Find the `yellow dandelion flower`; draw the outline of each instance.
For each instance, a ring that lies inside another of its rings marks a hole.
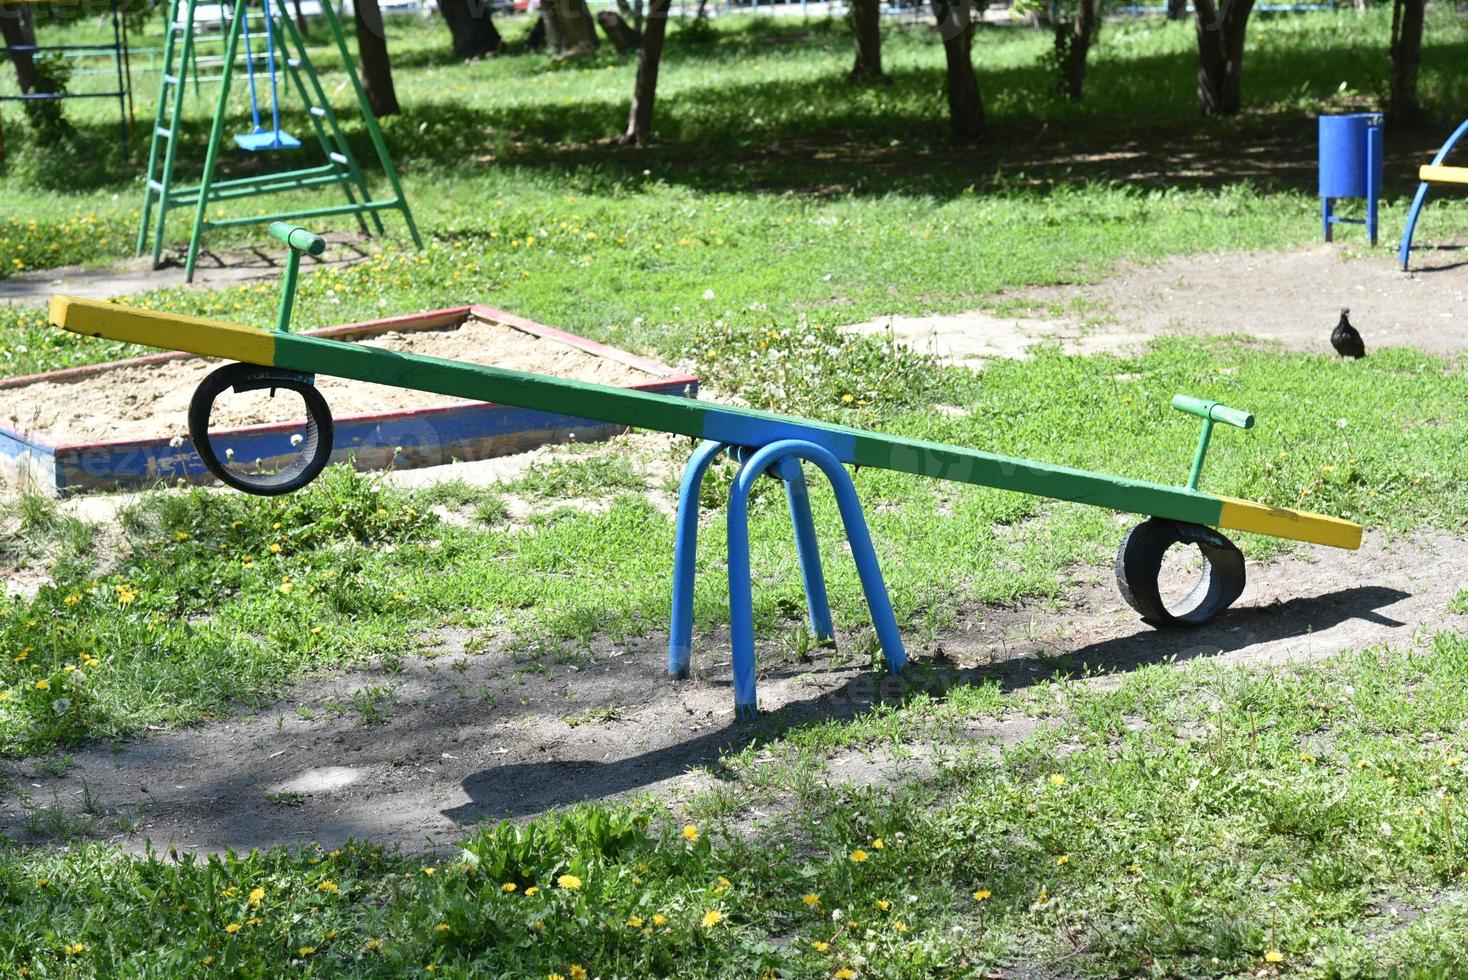
[[[834,980],[853,980],[856,976],[855,971],[849,968],[842,968],[837,970],[833,974]]]
[[[1048,778],[1049,782],[1056,787],[1064,786],[1066,784],[1067,780],[1064,775],[1057,773],[1052,773]]]
[[[34,686],[38,690],[47,690],[50,685],[48,679],[41,679],[36,681]]]
[[[899,933],[906,933],[909,928],[905,922],[899,920],[894,923],[893,928]]]
[[[279,554],[282,550],[281,546],[277,543],[272,542],[268,546],[267,550],[272,554]]]
[[[318,884],[318,890],[322,892],[335,895],[339,893],[339,886],[333,881],[329,880],[325,880]]]
[[[1272,949],[1267,951],[1264,958],[1266,962],[1274,964],[1282,963],[1285,958],[1284,954],[1277,949]]]
[[[587,971],[581,966],[573,964],[569,969],[570,980],[586,980],[587,976]]]
[[[877,900],[875,903],[876,908],[881,911],[886,911],[890,909],[890,903],[886,900]]]
[[[882,838],[877,838],[872,841],[871,846],[874,850],[880,850],[884,848],[885,844]]]
[[[232,922],[224,927],[224,931],[232,935],[238,932],[242,927],[240,923]]]
[[[561,974],[557,972],[553,972],[547,975],[547,980],[566,980],[566,978]]]
[[[660,928],[666,926],[669,920],[661,913],[653,914],[651,921],[654,926]]]
[[[430,866],[423,868],[423,873],[427,876],[431,877],[436,874],[437,868],[433,866]]]
[[[814,893],[809,893],[803,896],[802,901],[805,905],[812,908],[817,907],[820,903],[820,899],[818,895]]]
[[[636,929],[642,927],[644,920],[638,916],[634,915],[629,917],[626,923],[628,927]]]
[[[563,874],[557,878],[557,886],[563,889],[572,890],[580,889],[583,883],[581,878],[571,874]]]
[[[856,863],[864,863],[870,858],[867,852],[861,849],[856,849],[850,853],[850,860]]]
[[[690,842],[697,842],[700,837],[700,833],[694,824],[688,824],[683,828],[682,833],[683,837]]]
[[[811,941],[811,948],[820,953],[824,953],[828,952],[830,945],[827,941]]]
[[[972,896],[975,900],[980,902],[988,900],[991,896],[991,891],[987,889],[981,889],[975,891]]]
[[[313,946],[303,946],[298,949],[298,954],[302,957],[308,957],[314,954],[318,950]]]
[[[201,962],[204,966],[208,967],[212,965],[214,961],[214,957],[211,953],[211,955],[207,955],[202,958]]]
[[[261,923],[261,919],[257,917],[253,917],[248,919],[245,924],[250,927],[258,927]]]
[[[450,931],[450,927],[447,923],[441,922],[434,926],[435,932],[442,933]]]
[[[377,952],[381,950],[381,941],[375,938],[369,938],[365,945],[368,950],[373,952]]]
[[[262,902],[265,896],[265,890],[261,887],[253,888],[246,899],[250,908],[258,908]]]
[[[517,890],[517,886],[515,882],[505,882],[501,887],[502,892],[507,893],[512,893]]]
[[[1061,854],[1056,859],[1056,866],[1063,866],[1069,863],[1071,857],[1067,854]]]
[[[720,909],[709,909],[703,916],[701,922],[702,927],[707,928],[711,928],[723,921],[724,915]]]

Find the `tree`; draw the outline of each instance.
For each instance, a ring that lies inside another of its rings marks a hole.
[[[1062,16],[1055,22],[1055,66],[1058,73],[1057,81],[1061,92],[1074,101],[1082,100],[1089,48],[1099,34],[1101,22],[1100,11],[1100,0],[1077,0],[1077,8],[1074,20]]]
[[[627,129],[620,141],[627,144],[646,143],[651,133],[653,110],[661,53],[665,39],[668,14],[671,0],[651,0],[646,14],[644,39],[639,54],[638,65]]]
[[[1241,77],[1246,25],[1255,0],[1221,0],[1221,5],[1216,6],[1214,0],[1194,0],[1199,56],[1197,95],[1200,112],[1207,114],[1231,115],[1237,113],[1241,106]]]
[[[384,30],[382,14],[377,0],[355,0],[354,7],[361,79],[368,102],[375,116],[380,117],[399,113]]]
[[[502,37],[493,22],[488,0],[439,0],[439,9],[452,36],[452,49],[455,56],[461,58],[480,57],[498,52],[502,44]]]
[[[870,80],[890,83],[891,79],[882,71],[880,19],[881,0],[851,0],[850,13],[855,51],[854,65],[848,77],[850,81]]]
[[[1393,121],[1408,122],[1420,118],[1422,113],[1417,90],[1425,12],[1425,0],[1395,0],[1390,47],[1390,74],[1388,114]]]
[[[29,49],[36,44],[29,6],[10,6],[0,5],[0,38],[10,51],[10,56],[15,68],[21,93],[29,93],[37,86],[38,76],[35,68],[33,52]]]
[[[972,62],[971,54],[973,29],[972,0],[930,0],[944,46],[947,66],[946,87],[952,134],[955,141],[968,142],[977,141],[983,136],[986,126],[985,112]]]
[[[542,0],[540,8],[542,19],[545,25],[547,44],[554,55],[569,57],[595,49],[599,44],[595,23],[584,0]]]

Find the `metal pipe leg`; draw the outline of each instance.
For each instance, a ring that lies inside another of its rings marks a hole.
[[[1328,243],[1333,241],[1333,223],[1332,219],[1333,211],[1333,200],[1330,198],[1321,198],[1322,214],[1323,240]]]
[[[1383,134],[1380,125],[1367,128],[1367,168],[1366,179],[1367,213],[1366,222],[1370,246],[1375,247],[1378,241],[1378,229],[1379,199],[1381,191],[1383,148]]]
[[[832,484],[872,618],[889,670],[895,674],[904,669],[907,659],[855,488],[843,465],[833,454],[819,445],[801,440],[781,440],[768,445],[748,457],[735,480],[728,507],[728,558],[732,657],[736,718],[741,721],[753,720],[757,713],[754,637],[748,523],[748,500],[754,482],[765,470],[787,458],[806,459],[819,467]]]
[[[705,441],[696,450],[685,467],[681,482],[676,531],[668,669],[669,677],[676,679],[687,679],[690,664],[700,491],[709,466],[727,447],[719,442]]]
[[[779,465],[779,475],[784,483],[792,521],[811,629],[818,643],[834,639],[834,629],[804,472],[798,459],[788,458]]]
[[[1399,267],[1405,272],[1408,268],[1411,247],[1416,224],[1427,197],[1429,186],[1426,182],[1421,182],[1417,190],[1405,225],[1399,251]]]

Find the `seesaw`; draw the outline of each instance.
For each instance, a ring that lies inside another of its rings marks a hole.
[[[679,679],[689,674],[699,495],[708,466],[722,453],[741,463],[730,494],[727,521],[732,659],[736,717],[751,720],[757,710],[747,501],[756,478],[766,473],[784,481],[813,634],[826,642],[834,633],[802,463],[812,463],[831,483],[887,667],[895,674],[905,668],[906,655],[854,484],[844,465],[873,467],[1091,505],[1147,517],[1124,537],[1116,564],[1117,582],[1126,601],[1154,626],[1198,625],[1215,619],[1244,592],[1244,556],[1220,529],[1242,531],[1348,549],[1359,548],[1363,528],[1345,520],[1203,492],[1197,488],[1214,423],[1252,428],[1253,415],[1209,401],[1177,395],[1172,406],[1203,419],[1187,485],[1169,486],[749,409],[532,374],[289,333],[289,323],[300,253],[321,254],[326,242],[304,230],[276,222],[269,232],[290,247],[275,330],[64,297],[52,299],[52,323],[75,333],[232,360],[206,377],[194,394],[187,421],[194,447],[209,470],[231,487],[268,496],[304,487],[324,468],[331,454],[333,417],[313,378],[323,374],[702,438],[680,481],[668,673]],[[216,397],[230,390],[295,390],[305,401],[307,420],[294,458],[273,472],[247,472],[216,451],[208,426]],[[1198,547],[1206,563],[1190,595],[1172,604],[1162,599],[1159,580],[1164,553],[1176,543]]]

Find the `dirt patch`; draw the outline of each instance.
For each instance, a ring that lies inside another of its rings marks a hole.
[[[185,436],[188,404],[198,383],[222,362],[194,357],[130,365],[95,374],[0,390],[0,425],[52,446],[104,441]],[[557,340],[539,337],[504,324],[470,318],[456,325],[431,330],[395,331],[360,341],[364,345],[609,385],[627,385],[654,381],[656,376],[611,358],[601,357]],[[336,417],[474,403],[470,400],[321,375],[316,383]],[[213,427],[218,429],[273,422],[286,422],[305,417],[297,395],[272,400],[267,391],[221,396],[215,404]]]
[[[0,833],[25,842],[46,839],[28,814],[50,807],[88,828],[86,833],[139,851],[146,841],[205,851],[318,841],[329,846],[354,836],[426,850],[448,847],[470,825],[487,818],[526,817],[566,804],[653,792],[673,798],[704,788],[720,776],[719,757],[777,729],[854,716],[904,687],[823,653],[807,664],[781,661],[773,635],[762,635],[760,699],[767,718],[755,726],[733,726],[727,631],[701,638],[690,682],[665,681],[666,635],[654,633],[619,645],[601,639],[585,650],[467,652],[468,635],[444,631],[395,671],[366,669],[299,684],[293,695],[266,709],[120,745],[94,745],[77,752],[67,774],[47,777],[35,763],[0,763],[0,779],[10,779],[27,796],[0,801]],[[910,651],[926,686],[997,680],[1008,690],[1044,681],[1064,666],[1093,668],[1101,685],[1140,665],[1205,656],[1241,664],[1312,658],[1379,643],[1410,644],[1440,628],[1468,621],[1445,610],[1468,573],[1468,539],[1443,535],[1389,541],[1373,533],[1359,553],[1312,548],[1268,565],[1250,564],[1248,591],[1235,609],[1210,626],[1182,632],[1150,630],[1121,603],[1105,569],[1078,569],[1070,602],[1060,607],[976,608],[959,617],[964,625],[927,649]],[[927,759],[843,756],[830,781],[869,784],[926,767]],[[1011,744],[1036,730],[1033,718],[986,718],[964,736],[977,745]],[[844,632],[842,645],[854,649],[858,638]]]
[[[1102,309],[1100,331],[1122,338],[1135,336],[1246,334],[1298,350],[1330,354],[1329,336],[1342,308],[1349,308],[1351,320],[1362,334],[1368,350],[1388,346],[1406,346],[1449,355],[1468,350],[1468,255],[1459,250],[1413,252],[1413,272],[1402,273],[1393,258],[1376,249],[1368,256],[1353,257],[1349,249],[1324,244],[1298,251],[1173,257],[1153,266],[1130,266],[1092,285],[1038,288],[1012,294],[1007,298],[1066,307],[1080,302]],[[1061,338],[1075,326],[1063,321],[1050,327]]]
[[[144,256],[98,268],[76,265],[24,272],[0,280],[0,305],[45,306],[53,295],[62,294],[89,299],[110,299],[152,290],[186,286],[200,291],[279,277],[284,269],[284,252],[255,248],[215,251],[201,250],[192,285],[185,282],[183,258],[165,252],[163,269],[152,269],[150,257]],[[321,257],[304,255],[301,273],[306,274],[326,267],[343,268],[372,258],[366,239],[359,236],[330,234],[327,252]]]
[[[904,344],[952,363],[977,368],[996,358],[1023,358],[1036,344],[1057,343],[1069,354],[1130,352],[1159,336],[1245,334],[1295,350],[1330,353],[1329,337],[1342,308],[1348,308],[1369,349],[1405,345],[1450,356],[1468,349],[1468,253],[1458,249],[1414,251],[1413,272],[1401,273],[1394,259],[1378,252],[1362,257],[1333,244],[1295,251],[1172,257],[1152,266],[1129,265],[1094,284],[1031,288],[1004,294],[998,301],[1030,309],[1088,311],[1054,317],[1007,315],[984,310],[952,315],[883,318],[845,328],[856,333],[883,335],[889,330]]]

